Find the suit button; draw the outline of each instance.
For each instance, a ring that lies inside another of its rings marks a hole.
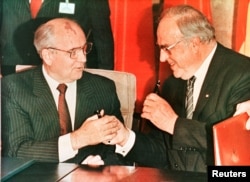
[[[178,164],[176,162],[174,165],[175,168],[178,168]]]

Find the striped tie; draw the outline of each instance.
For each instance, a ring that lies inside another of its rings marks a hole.
[[[72,131],[71,123],[70,118],[69,109],[68,111],[67,103],[65,98],[65,94],[67,87],[65,84],[58,84],[60,85],[56,88],[58,89],[60,93],[59,96],[58,105],[58,109],[60,125],[60,131],[61,135],[63,135]]]
[[[196,77],[194,76],[190,78],[187,82],[186,100],[186,115],[187,119],[192,119],[193,113],[193,88]]]

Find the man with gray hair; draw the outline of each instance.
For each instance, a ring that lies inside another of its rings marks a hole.
[[[120,129],[117,136],[109,144],[117,144],[116,151],[124,156],[128,159],[133,160],[143,165],[180,170],[205,172],[208,165],[214,165],[212,134],[212,126],[216,123],[233,116],[237,104],[250,99],[250,59],[227,48],[218,43],[215,38],[215,31],[213,27],[202,13],[190,6],[186,5],[178,5],[165,10],[162,14],[157,31],[157,40],[160,50],[160,61],[163,62],[167,61],[174,74],[166,79],[162,86],[161,96],[151,93],[145,99],[141,116],[150,121],[155,125],[155,129],[147,135],[139,133],[135,133],[124,127]]]
[[[120,103],[117,96],[115,85],[113,81],[104,77],[95,75],[84,71],[86,61],[86,56],[91,50],[92,46],[92,42],[87,42],[86,37],[80,26],[75,22],[69,19],[63,18],[58,18],[49,21],[39,27],[35,33],[34,43],[38,53],[43,60],[43,64],[31,70],[2,77],[2,126],[3,154],[9,157],[32,158],[40,161],[55,162],[72,162],[79,163],[81,162],[91,164],[93,160],[99,164],[123,164],[122,158],[114,152],[114,146],[108,146],[102,143],[112,139],[116,134],[119,128],[119,123],[124,121],[120,111]],[[101,118],[94,114],[98,110],[102,111],[99,114]]]

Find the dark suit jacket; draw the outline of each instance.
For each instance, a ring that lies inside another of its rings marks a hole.
[[[84,30],[86,36],[91,29],[91,33],[88,40],[94,43],[92,51],[87,56],[87,67],[92,68],[114,69],[114,43],[110,20],[110,12],[108,0],[71,0],[70,3],[75,3],[75,14],[65,14],[59,13],[59,3],[66,1],[56,0],[45,0],[36,18],[37,19],[31,19],[29,4],[29,0],[3,0],[3,11],[1,35],[1,53],[2,51],[1,62],[1,66],[14,66],[18,64],[25,65],[37,65],[41,63],[41,61],[33,45],[33,39],[35,31],[39,25],[51,19],[58,17],[67,17],[76,20]],[[8,71],[3,69],[3,74]]]
[[[58,161],[58,138],[60,135],[60,129],[57,109],[50,89],[42,73],[41,66],[34,69],[20,73],[6,76],[2,80],[2,125],[3,153],[8,156],[13,157],[26,157],[44,161]],[[75,129],[78,129],[86,119],[94,114],[97,109],[104,109],[106,115],[115,115],[121,122],[123,119],[120,110],[120,103],[117,96],[114,82],[104,77],[99,76],[84,72],[82,78],[77,81],[77,99],[75,115]],[[99,145],[85,147],[79,151],[79,154],[71,162],[80,162],[87,156],[91,154],[100,154],[107,164],[119,164],[118,156],[114,152],[114,146],[106,146],[101,144]]]
[[[213,154],[212,131],[212,125],[233,115],[235,111],[237,103],[250,99],[250,59],[244,56],[238,54],[219,44],[213,57],[203,84],[196,107],[194,112],[193,119],[189,120],[185,118],[185,103],[186,81],[170,76],[163,85],[162,91],[162,95],[170,104],[179,117],[178,118],[175,127],[173,136],[159,130],[154,130],[150,135],[145,137],[144,135],[138,133],[136,136],[136,142],[134,147],[128,155],[128,158],[138,161],[141,164],[159,167],[169,167],[176,170],[201,171],[206,171],[206,165],[210,165],[214,163]]]

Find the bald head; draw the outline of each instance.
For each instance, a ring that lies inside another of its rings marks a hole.
[[[86,56],[84,53],[83,46],[86,45],[86,38],[80,26],[74,21],[69,19],[63,18],[57,18],[47,22],[39,27],[35,33],[34,43],[39,54],[43,61],[43,65],[46,72],[49,76],[55,80],[60,83],[69,83],[74,81],[82,77],[82,72],[84,68],[84,64],[86,63]],[[72,54],[74,55],[72,58]]]
[[[66,44],[65,46],[73,44],[72,40],[79,39],[86,39],[83,31],[79,25],[74,21],[66,18],[57,18],[52,20],[51,20],[46,23],[42,25],[36,30],[34,38],[34,44],[38,52],[39,52],[43,49],[49,47],[53,47],[59,44]]]

